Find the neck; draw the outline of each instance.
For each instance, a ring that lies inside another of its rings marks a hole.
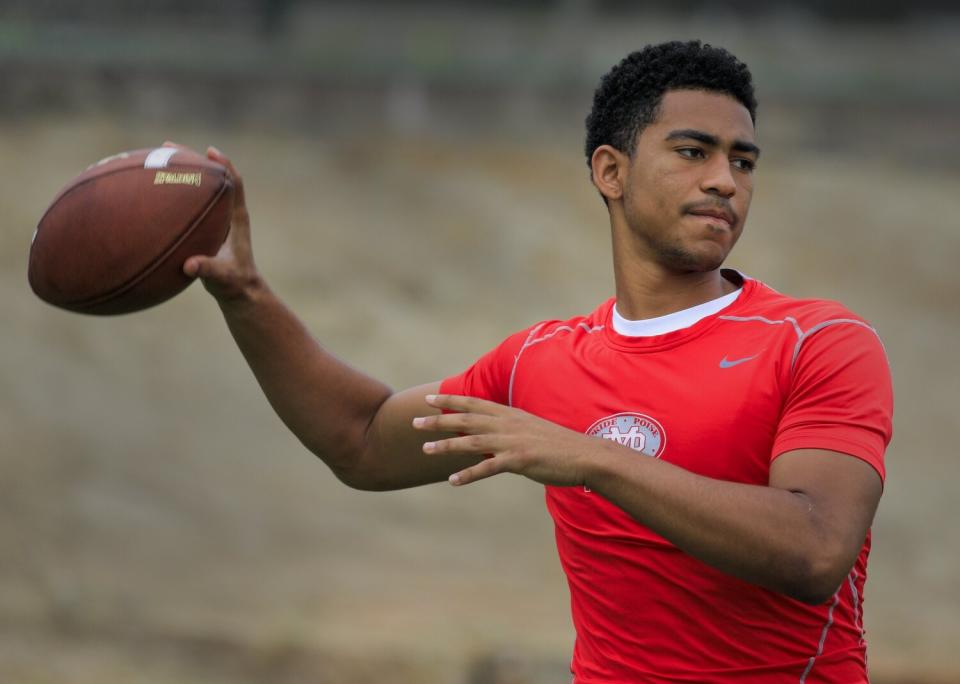
[[[665,267],[637,249],[634,241],[619,241],[627,244],[618,244],[615,230],[613,249],[617,310],[626,319],[641,320],[665,315],[689,308],[720,297],[736,290],[738,286],[723,277],[719,268],[704,272],[675,271]]]

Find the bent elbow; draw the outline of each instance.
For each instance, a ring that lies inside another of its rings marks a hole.
[[[330,467],[331,471],[338,480],[343,484],[352,489],[363,491],[369,491],[370,487],[366,479],[356,473],[351,469],[341,469]]]
[[[818,584],[810,583],[809,585],[799,587],[794,591],[787,593],[790,597],[802,603],[813,606],[822,605],[834,597],[842,583]]]
[[[325,461],[333,474],[341,483],[354,490],[372,492],[381,492],[394,490],[398,488],[397,484],[388,478],[381,468],[377,468],[371,463],[362,459],[357,459],[348,464],[335,464]]]
[[[396,488],[372,476],[368,473],[358,472],[352,469],[346,470],[343,469],[339,470],[333,469],[334,474],[338,480],[350,488],[358,491],[377,492],[389,491]]]
[[[808,605],[820,605],[832,599],[841,587],[852,566],[846,557],[841,557],[836,554],[825,553],[805,558],[797,563],[797,569],[787,587],[785,593],[792,598]]]
[[[324,441],[311,441],[301,440],[304,446],[316,457],[329,468],[332,473],[339,481],[352,489],[364,491],[381,491],[386,488],[378,480],[373,464],[366,456],[362,446],[363,440],[357,437],[355,433],[345,431]]]
[[[384,491],[386,488],[366,469],[358,467],[354,464],[347,466],[340,466],[327,463],[331,471],[340,482],[352,489],[362,491]]]

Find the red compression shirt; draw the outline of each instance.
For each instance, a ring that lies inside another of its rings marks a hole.
[[[891,436],[892,390],[884,349],[872,327],[834,301],[791,299],[748,277],[734,303],[686,328],[650,337],[628,337],[613,331],[611,299],[587,316],[541,323],[508,338],[463,373],[442,382],[442,393],[469,395],[511,405],[577,431],[620,442],[638,451],[637,457],[660,458],[698,474],[729,481],[767,485],[771,462],[785,451],[825,448],[864,460],[885,477],[883,454]],[[569,584],[576,637],[572,666],[576,684],[642,683],[867,682],[863,614],[863,594],[870,541],[869,534],[851,572],[835,595],[822,605],[811,606],[729,576],[689,556],[598,495],[581,488],[546,487],[547,506],[554,520],[559,556]]]

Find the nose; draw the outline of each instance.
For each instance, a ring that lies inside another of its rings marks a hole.
[[[724,155],[715,155],[704,167],[704,174],[701,181],[701,188],[705,193],[726,198],[730,198],[736,193],[737,185],[732,173],[729,161]]]

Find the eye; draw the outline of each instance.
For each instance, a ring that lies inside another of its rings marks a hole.
[[[732,164],[738,169],[742,171],[750,172],[754,171],[756,167],[756,163],[754,160],[746,158],[736,158],[732,160]]]
[[[691,159],[701,159],[705,157],[705,153],[702,149],[695,147],[683,147],[676,150],[681,156]]]

